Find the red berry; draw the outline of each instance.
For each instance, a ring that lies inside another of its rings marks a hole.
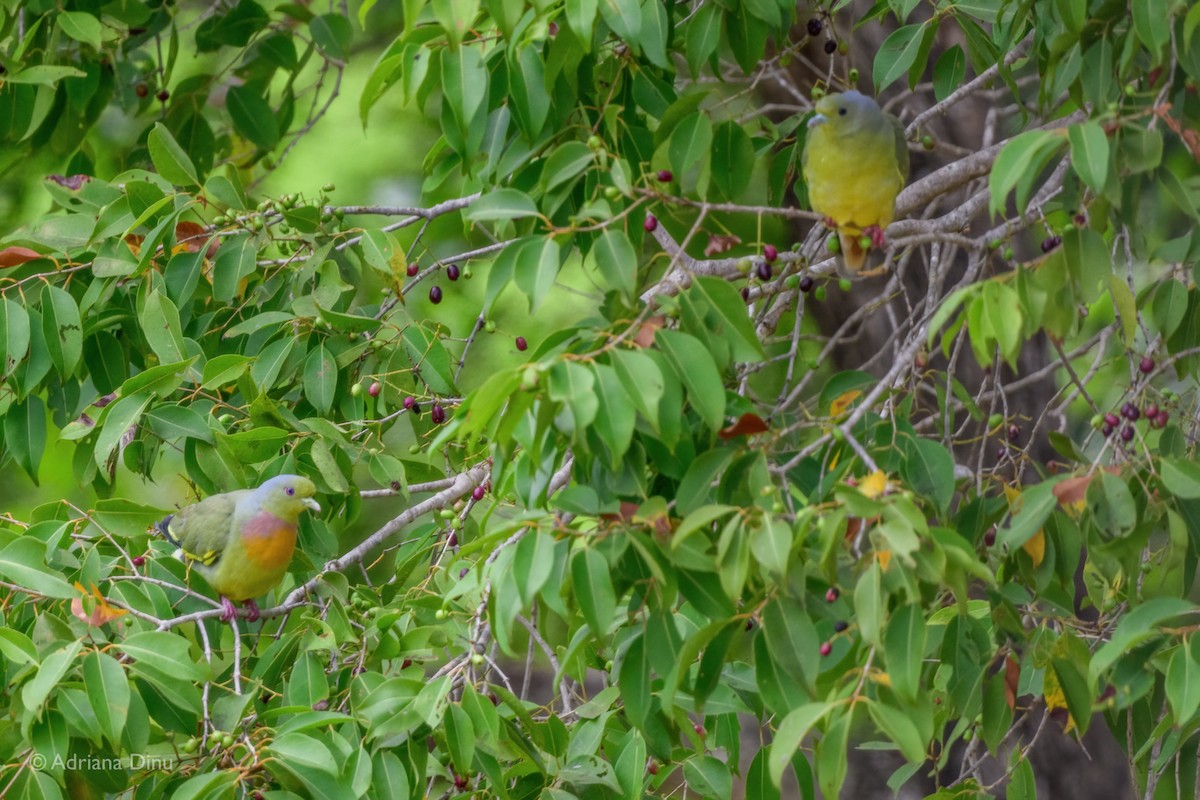
[[[1015,425],[1010,425],[1007,432],[1008,437],[1009,441],[1015,441],[1019,438],[1021,431],[1019,427]]]
[[[139,555],[132,558],[132,562],[133,566],[138,567],[142,567],[145,563],[146,560],[144,556]]]
[[[135,85],[135,92],[136,96],[140,98],[144,98],[148,96],[149,92],[149,87],[144,83],[139,83]]]
[[[703,725],[699,723],[695,723],[693,727],[696,734],[702,738],[705,738],[707,734],[705,729]]]
[[[996,539],[996,527],[991,527],[984,533],[984,545],[991,548],[995,543]]]
[[[439,404],[434,404],[431,413],[431,419],[436,424],[440,424],[444,422],[446,418],[445,409]]]
[[[832,39],[827,39],[824,45],[824,53],[831,55],[837,50],[837,46],[836,42]]]
[[[653,759],[648,759],[646,766],[646,772],[651,775],[656,775],[659,771],[659,766],[657,762]]]
[[[673,180],[673,173],[669,170],[660,170],[657,174],[657,179],[661,182],[667,183]]]
[[[825,595],[825,600],[830,603],[834,602],[838,600],[840,596],[839,590],[835,587],[829,587]]]
[[[475,486],[472,492],[472,496],[473,500],[477,501],[481,501],[485,495],[485,491],[482,486]]]
[[[523,352],[527,350],[528,344],[526,339],[522,336],[518,336],[515,340],[515,345],[518,351]]]
[[[456,788],[460,790],[465,789],[468,784],[468,780],[465,776],[461,775],[455,774],[454,779],[454,784]]]
[[[810,292],[813,288],[815,283],[814,279],[808,275],[804,275],[799,282],[799,288],[801,292],[806,293]]]
[[[1122,441],[1128,442],[1132,440],[1134,436],[1134,430],[1132,426],[1127,425],[1122,428],[1120,435]]]
[[[806,25],[807,32],[812,36],[816,36],[821,33],[823,26],[821,20],[818,18],[811,18]]]
[[[418,274],[419,270],[419,265],[415,263],[409,263],[406,268],[406,275],[409,277],[414,277]]]
[[[1136,422],[1140,417],[1140,411],[1131,403],[1127,403],[1122,407],[1121,414],[1127,419]]]
[[[644,229],[648,232],[652,232],[656,230],[658,226],[658,221],[656,217],[652,215],[647,215],[644,222]]]
[[[162,102],[166,102],[170,96],[168,90],[162,88],[156,95],[157,99]]]
[[[763,257],[768,262],[774,262],[778,256],[778,250],[774,245],[768,244],[763,246]]]
[[[381,384],[377,381],[371,383],[368,389],[368,394],[372,397],[378,397],[381,391]]]
[[[439,304],[442,299],[442,291],[440,287],[435,285],[430,288],[429,297],[430,302],[434,304]]]
[[[1154,371],[1156,365],[1154,359],[1149,356],[1145,356],[1140,360],[1139,369],[1143,374],[1148,374]]]
[[[1104,417],[1105,424],[1111,427],[1116,427],[1121,422],[1117,415],[1111,412],[1107,412]]]
[[[828,641],[824,641],[820,646],[819,651],[821,656],[828,656],[832,651],[832,644]]]
[[[413,663],[411,659],[406,658],[402,662],[401,669],[406,669],[410,667]]]
[[[1153,418],[1157,416],[1159,409],[1156,403],[1152,402],[1146,406],[1143,412],[1145,417],[1152,420]]]
[[[446,272],[447,278],[451,281],[456,281],[459,279],[461,272],[460,268],[455,264],[449,264],[446,268]]]
[[[1161,428],[1165,427],[1169,420],[1169,412],[1165,409],[1160,409],[1154,419],[1154,421],[1157,425],[1157,427]]]
[[[403,401],[403,407],[407,410],[412,410],[416,405],[416,399],[412,396],[406,396]]]

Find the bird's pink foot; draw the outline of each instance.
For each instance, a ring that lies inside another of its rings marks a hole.
[[[259,620],[260,616],[260,610],[256,602],[252,599],[244,601],[243,605],[248,609],[247,620],[250,622],[255,622]]]
[[[863,233],[869,237],[873,246],[877,249],[883,249],[886,243],[883,230],[880,226],[874,225],[864,227]]]
[[[822,221],[825,227],[831,230],[835,230],[838,226],[836,221],[832,217],[826,216]]]
[[[236,616],[237,610],[234,604],[229,598],[222,596],[221,599],[221,603],[223,611],[220,618],[221,622],[228,623],[232,622]]]

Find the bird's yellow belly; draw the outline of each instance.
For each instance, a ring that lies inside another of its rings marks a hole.
[[[895,199],[901,187],[901,181],[894,154],[889,151],[881,152],[879,148],[863,149],[835,145],[819,148],[823,155],[819,157],[809,156],[805,171],[810,203],[814,211],[830,218],[841,227],[885,226],[893,220]]]

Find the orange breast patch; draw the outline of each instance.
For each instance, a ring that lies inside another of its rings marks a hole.
[[[270,570],[284,569],[290,562],[294,551],[296,539],[296,528],[281,522],[269,530],[256,530],[253,534],[243,536],[243,545],[247,558],[259,567]]]

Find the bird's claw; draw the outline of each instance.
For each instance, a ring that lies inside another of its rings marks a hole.
[[[823,218],[822,222],[825,227],[831,230],[836,230],[838,226],[837,222],[831,217],[827,216]]]
[[[233,621],[237,614],[237,610],[233,602],[228,597],[221,597],[221,605],[223,610],[219,620],[224,623],[229,623]]]
[[[881,227],[877,225],[873,225],[863,228],[863,234],[868,236],[873,246],[877,249],[883,249],[886,243],[884,233]]]
[[[252,599],[244,601],[244,606],[248,609],[247,618],[247,622],[257,622],[260,618],[260,610],[256,602]]]

